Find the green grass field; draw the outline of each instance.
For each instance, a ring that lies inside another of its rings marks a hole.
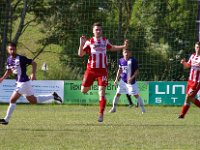
[[[200,122],[199,109],[195,107],[191,107],[188,114],[184,120],[177,119],[177,115],[182,107],[162,107],[150,106],[146,107],[147,113],[142,115],[139,108],[130,108],[123,106],[118,107],[117,112],[113,114],[108,113],[110,106],[107,107],[103,123],[97,123],[98,110],[98,106],[53,105],[18,105],[8,126],[0,126],[0,150],[10,150],[14,149],[21,150],[62,150],[60,149],[69,150],[123,150],[146,149],[158,150],[163,149],[175,149],[179,150],[188,149],[188,150],[195,149],[200,149],[200,137],[199,139]],[[0,105],[0,117],[4,116],[8,105]]]

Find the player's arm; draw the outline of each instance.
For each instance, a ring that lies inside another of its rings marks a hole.
[[[116,85],[119,79],[122,72],[122,69],[120,67],[117,72],[116,78],[114,82],[114,85]]]
[[[181,64],[185,67],[183,68],[190,68],[191,67],[190,63],[186,62],[186,59],[185,58],[181,60]]]
[[[11,74],[12,74],[12,70],[11,69],[7,69],[7,70],[4,74],[0,79],[0,83],[5,79]]]
[[[36,75],[37,63],[33,61],[32,62],[31,64],[32,68],[32,72],[30,76],[31,81],[32,80],[36,80]]]
[[[128,42],[127,38],[124,42],[124,45],[112,45],[111,49],[109,50],[112,51],[117,51],[128,48]]]
[[[139,70],[138,68],[130,78],[129,81],[130,84],[132,81],[133,80],[139,75]]]
[[[80,43],[78,51],[78,55],[81,57],[83,57],[86,53],[83,48],[86,41],[86,37],[85,36],[81,36],[80,39]]]

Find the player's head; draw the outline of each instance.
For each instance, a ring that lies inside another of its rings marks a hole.
[[[196,42],[195,45],[195,50],[196,54],[200,55],[200,42]]]
[[[126,60],[127,59],[131,56],[131,53],[129,49],[123,49],[123,53],[122,51],[123,55],[123,56]]]
[[[93,24],[93,33],[96,38],[100,38],[102,35],[102,24],[98,22],[97,22]]]
[[[16,44],[12,42],[10,42],[9,44],[8,42],[7,49],[8,53],[11,55],[16,55]]]

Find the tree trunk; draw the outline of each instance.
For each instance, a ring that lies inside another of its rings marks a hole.
[[[11,3],[10,0],[7,0],[6,2],[6,6],[4,16],[4,24],[3,22],[4,26],[3,31],[2,43],[1,48],[0,63],[0,74],[2,75],[4,71],[6,56],[6,49],[7,37],[9,25],[9,12],[10,8],[9,8]]]
[[[21,18],[19,19],[21,19],[19,24],[18,29],[13,40],[13,42],[17,44],[18,41],[20,36],[22,33],[23,27],[24,29],[24,24],[26,13],[28,8],[27,4],[27,0],[24,0],[23,9],[21,13]]]

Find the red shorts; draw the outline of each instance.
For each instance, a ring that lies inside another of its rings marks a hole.
[[[188,81],[186,90],[186,94],[191,97],[195,97],[198,92],[200,89],[200,83],[192,81]]]
[[[90,87],[96,79],[98,81],[98,85],[101,86],[107,86],[108,84],[108,76],[107,69],[102,69],[97,68],[93,69],[87,69],[84,75],[84,77],[82,82],[82,86],[86,87]]]

